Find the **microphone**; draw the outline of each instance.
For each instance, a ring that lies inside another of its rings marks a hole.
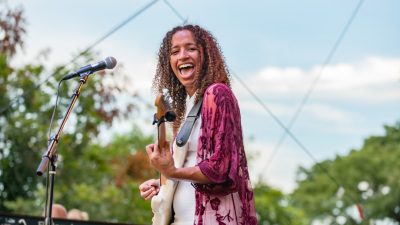
[[[117,62],[115,58],[111,56],[109,56],[109,57],[94,64],[90,64],[83,67],[82,67],[76,71],[67,75],[63,77],[61,81],[67,80],[72,78],[75,77],[79,76],[84,73],[88,73],[85,75],[89,75],[97,71],[107,69],[112,69],[116,66]]]

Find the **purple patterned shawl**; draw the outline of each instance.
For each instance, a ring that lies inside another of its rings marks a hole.
[[[223,84],[218,83],[210,86],[204,93],[201,115],[202,121],[198,145],[197,163],[203,174],[209,178],[212,182],[211,184],[193,184],[196,190],[196,198],[195,225],[223,225],[227,224],[256,225],[257,221],[252,188],[250,183],[247,162],[243,145],[243,141],[239,107],[236,99],[230,88]]]

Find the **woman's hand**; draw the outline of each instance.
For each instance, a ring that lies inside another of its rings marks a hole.
[[[142,183],[139,187],[141,197],[147,200],[151,199],[153,196],[157,195],[160,189],[160,184],[158,179],[150,179],[152,180],[148,180]]]
[[[169,149],[169,143],[165,142],[163,151],[160,151],[157,144],[151,144],[146,146],[146,150],[150,160],[151,165],[155,168],[164,176],[169,179],[178,180],[184,180],[196,183],[202,183],[200,184],[210,183],[211,181],[203,174],[198,166],[191,167],[175,168],[174,161],[172,155]]]
[[[166,141],[164,144],[164,149],[163,147],[162,151],[158,148],[158,144],[151,144],[146,146],[146,151],[150,160],[151,165],[163,175],[168,178],[170,178],[173,173],[174,173],[176,169],[172,155],[170,151],[169,144],[170,143]]]

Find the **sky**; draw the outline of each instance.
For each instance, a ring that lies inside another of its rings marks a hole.
[[[129,80],[117,79],[113,82],[121,82],[131,87],[132,93],[138,91],[147,103],[155,102],[151,89],[151,81],[155,71],[157,50],[165,33],[185,20],[189,23],[200,25],[210,31],[218,40],[232,75],[233,89],[240,105],[246,149],[250,158],[250,172],[254,182],[260,179],[285,192],[295,189],[296,171],[300,166],[308,168],[318,161],[332,159],[337,155],[345,155],[352,149],[360,149],[364,139],[372,135],[384,135],[383,125],[392,125],[400,120],[400,16],[398,12],[400,2],[396,0],[339,0],[335,1],[321,0],[295,1],[286,0],[274,1],[248,1],[226,0],[179,1],[121,0],[116,1],[86,0],[53,1],[49,0],[7,1],[12,8],[20,4],[25,10],[27,22],[27,33],[24,50],[18,57],[18,63],[32,62],[40,50],[51,48],[48,66],[68,62],[81,50],[85,49],[125,21],[126,23],[94,47],[100,56],[99,60],[112,56],[118,60],[117,68],[123,67],[129,76]],[[151,114],[136,119],[142,129],[151,129]],[[295,114],[296,118],[290,129],[292,136],[287,136],[279,143],[285,131],[282,126],[287,126]],[[131,125],[125,121],[115,126],[127,128]],[[135,14],[133,19],[126,21]]]

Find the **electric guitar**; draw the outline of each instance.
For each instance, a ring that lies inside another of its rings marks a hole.
[[[172,219],[172,206],[175,190],[177,186],[178,182],[168,179],[161,175],[160,176],[160,190],[158,194],[151,199],[151,206],[153,214],[152,223],[154,225],[167,225],[171,224]],[[169,149],[165,149],[164,145],[166,138],[165,123],[166,121],[171,122],[175,120],[176,116],[175,112],[173,112],[170,104],[171,100],[167,91],[163,91],[163,94],[159,94],[155,100],[155,104],[157,111],[154,117],[153,124],[157,124],[158,129],[158,146],[161,152],[161,155],[165,154],[165,151],[170,151]],[[186,148],[180,147],[175,146],[174,152],[173,156],[175,165],[178,168],[183,166],[186,155]]]

